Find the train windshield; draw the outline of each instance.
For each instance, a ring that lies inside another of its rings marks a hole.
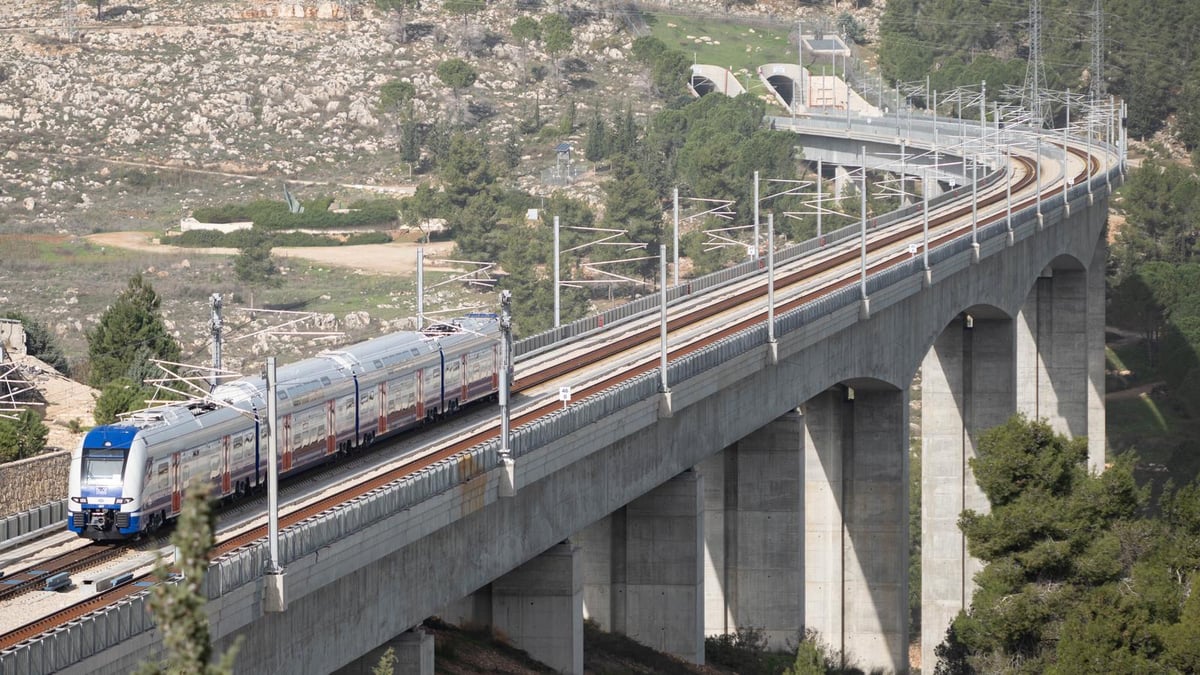
[[[126,454],[126,450],[110,448],[85,448],[83,452],[82,467],[82,478],[85,483],[119,483],[122,477]]]

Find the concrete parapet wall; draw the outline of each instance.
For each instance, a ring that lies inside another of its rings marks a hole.
[[[0,465],[0,516],[12,514],[51,502],[66,498],[67,494],[70,451],[59,451]]]
[[[26,541],[34,538],[53,528],[64,528],[67,515],[67,500],[63,499],[42,504],[0,519],[0,550],[17,546]]]

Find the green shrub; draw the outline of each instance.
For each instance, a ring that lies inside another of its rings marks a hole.
[[[343,245],[383,244],[392,242],[392,237],[388,234],[384,232],[366,232],[349,235]]]
[[[223,242],[225,235],[221,232],[214,230],[191,230],[178,235],[167,235],[162,238],[162,243],[176,246],[203,248],[225,246]]]
[[[269,230],[290,229],[332,229],[378,225],[390,225],[396,223],[398,218],[399,201],[394,199],[359,200],[351,204],[351,210],[346,213],[335,213],[328,210],[333,198],[324,196],[304,202],[305,212],[292,214],[282,201],[263,200],[198,208],[193,211],[193,217],[202,222],[223,223],[250,221],[258,228]]]
[[[339,245],[340,241],[332,237],[321,235],[317,235],[305,232],[281,232],[270,235],[269,241],[272,246],[304,247],[309,246],[330,246]]]
[[[94,418],[97,424],[110,424],[116,422],[120,414],[145,407],[147,401],[153,397],[154,393],[152,389],[139,386],[127,378],[119,378],[104,386],[100,395],[97,399],[94,414]]]
[[[41,417],[30,408],[25,408],[16,421],[0,417],[0,462],[8,462],[30,457],[40,452],[44,449],[49,430],[42,422]]]

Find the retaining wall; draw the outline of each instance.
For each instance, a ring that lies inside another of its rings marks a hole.
[[[65,499],[67,495],[70,451],[59,451],[0,465],[0,516],[6,516],[30,509],[48,503]]]

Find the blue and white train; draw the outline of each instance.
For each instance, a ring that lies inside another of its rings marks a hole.
[[[440,418],[471,402],[497,394],[501,362],[499,322],[494,314],[473,314],[451,322],[457,327],[443,332],[398,332],[280,367],[277,372],[280,477],[296,473],[382,437]],[[68,529],[92,540],[128,539],[154,530],[179,515],[184,487],[194,480],[209,484],[214,499],[242,495],[266,482],[267,443],[256,415],[266,416],[266,381],[261,377],[250,377],[219,385],[208,400],[173,403],[144,410],[117,424],[99,426],[89,431],[72,457],[69,482]]]

